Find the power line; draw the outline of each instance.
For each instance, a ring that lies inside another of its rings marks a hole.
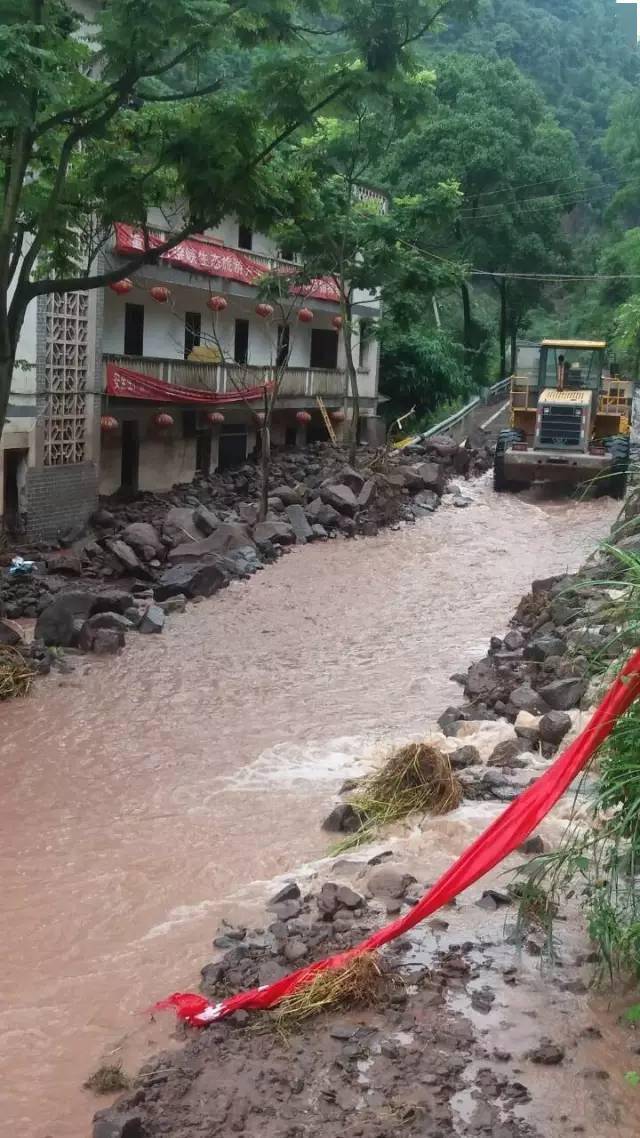
[[[618,183],[606,183],[597,188],[585,187],[571,191],[566,191],[545,195],[536,195],[511,202],[501,202],[494,205],[477,209],[467,208],[460,211],[459,216],[466,219],[486,220],[499,217],[507,206],[517,207],[520,213],[537,212],[538,209],[551,205],[574,201],[576,205],[583,204],[589,204],[592,196],[608,195],[611,187],[615,187]],[[539,206],[527,209],[519,208],[532,202],[540,202]]]
[[[640,274],[544,274],[508,272],[493,270],[469,269],[467,275],[504,279],[528,280],[549,283],[596,281],[640,280]],[[439,261],[458,272],[462,270],[464,266],[431,251],[422,248],[401,238],[400,243],[417,253],[432,259]]]

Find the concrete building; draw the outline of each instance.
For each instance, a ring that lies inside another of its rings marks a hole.
[[[280,257],[271,240],[229,217],[217,228],[179,245],[155,265],[141,268],[124,288],[51,295],[31,304],[22,334],[7,423],[0,444],[0,504],[5,528],[24,529],[32,538],[54,538],[62,529],[85,522],[99,495],[124,490],[163,490],[192,478],[197,470],[212,471],[242,462],[259,446],[259,408],[281,352],[289,355],[273,424],[273,445],[298,445],[328,435],[318,396],[338,434],[352,414],[342,332],[338,332],[339,303],[332,282],[316,281],[301,294],[285,295],[282,311],[266,316],[257,313],[260,277],[269,270],[295,271],[295,264]],[[378,343],[371,329],[380,309],[375,296],[358,295],[352,348],[358,365],[361,437],[375,439],[378,429]],[[129,226],[116,226],[112,246],[101,255],[106,266],[122,265],[143,237]],[[150,233],[163,240],[169,229],[160,211],[149,219]],[[308,323],[297,318],[303,305]]]

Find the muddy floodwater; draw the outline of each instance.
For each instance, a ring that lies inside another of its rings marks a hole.
[[[220,918],[258,907],[272,878],[320,856],[329,846],[319,824],[336,789],[375,744],[419,731],[461,693],[447,677],[484,653],[489,635],[501,630],[532,578],[574,569],[606,532],[618,509],[611,500],[545,503],[495,496],[485,479],[471,487],[476,502],[466,511],[449,506],[410,528],[372,538],[296,549],[275,566],[170,620],[163,637],[132,637],[120,659],[80,661],[73,675],[39,681],[28,701],[3,705],[0,751],[1,871],[0,914],[0,1114],[4,1133],[29,1138],[83,1138],[97,1104],[81,1083],[100,1062],[122,1057],[131,1065],[157,1044],[159,1028],[141,1014],[151,1001],[179,987],[194,987]]]

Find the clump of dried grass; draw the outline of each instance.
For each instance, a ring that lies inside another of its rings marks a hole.
[[[275,1010],[274,1021],[277,1028],[284,1031],[297,1027],[313,1016],[329,1010],[370,1007],[380,1002],[388,988],[388,982],[381,970],[377,953],[363,953],[341,968],[317,973],[311,980],[283,1000]]]
[[[26,696],[30,689],[34,674],[22,655],[16,648],[9,646],[1,646],[0,651],[0,701]]]
[[[130,1085],[130,1081],[124,1073],[121,1064],[106,1064],[99,1067],[84,1083],[84,1087],[98,1094],[109,1094],[128,1089]]]
[[[349,848],[371,839],[379,827],[399,820],[417,812],[441,815],[457,808],[463,799],[462,785],[454,773],[448,756],[428,743],[411,743],[393,749],[387,761],[380,770],[365,780],[350,802],[361,818],[360,829],[341,843],[340,849]]]

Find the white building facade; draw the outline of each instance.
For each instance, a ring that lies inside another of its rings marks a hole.
[[[216,229],[191,238],[115,287],[39,298],[28,310],[19,350],[7,422],[0,445],[0,499],[5,528],[26,531],[33,538],[51,539],[67,528],[84,525],[100,494],[170,489],[172,485],[243,462],[257,452],[265,384],[272,382],[276,366],[284,369],[272,427],[272,445],[299,445],[328,436],[327,418],[339,438],[352,416],[338,293],[332,281],[314,281],[295,292],[288,283],[279,301],[264,307],[260,280],[268,272],[296,273],[296,264],[281,257],[271,240],[229,217]],[[352,349],[358,369],[361,438],[378,439],[378,343],[373,330],[380,306],[374,296],[356,296]],[[125,225],[115,227],[113,245],[102,254],[102,267],[125,266],[131,251],[144,246],[143,234]],[[163,241],[170,235],[160,211],[148,219],[152,240]]]

